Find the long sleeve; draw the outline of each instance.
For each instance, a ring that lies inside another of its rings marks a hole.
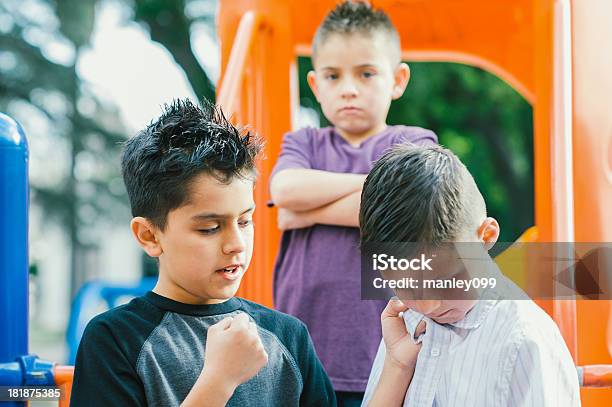
[[[386,351],[383,339],[381,341],[377,353],[372,366],[364,396],[362,406],[367,406],[373,396],[381,376],[382,371],[384,364],[384,360],[386,355]]]
[[[105,407],[110,406],[147,406],[143,386],[127,356],[123,352],[119,344],[120,338],[116,338],[104,321],[93,320],[86,329],[80,343],[76,358],[74,378],[71,396],[71,406]]]
[[[297,348],[302,350],[304,356],[297,355],[299,359],[299,366],[302,376],[304,386],[300,400],[300,406],[304,407],[306,406],[319,407],[336,406],[335,392],[329,379],[319,359],[316,354],[311,338],[305,325],[300,324],[302,329],[299,335],[300,346]]]
[[[568,407],[580,406],[580,397],[577,373],[574,366],[566,362],[572,359],[568,357],[559,357],[561,353],[569,353],[564,346],[550,347],[544,348],[534,341],[526,340],[519,348],[509,386],[508,406],[525,407]],[[552,345],[557,338],[551,338]]]

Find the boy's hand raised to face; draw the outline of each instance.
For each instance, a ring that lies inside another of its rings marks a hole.
[[[407,305],[397,299],[391,299],[381,314],[381,318],[383,337],[386,349],[384,364],[372,398],[368,401],[368,407],[380,407],[399,406],[403,405],[406,393],[414,373],[417,359],[421,344],[416,344],[407,329],[401,313],[409,309]],[[421,330],[425,330],[422,325]]]
[[[181,406],[195,405],[202,406],[224,406],[238,386],[255,376],[268,362],[268,357],[258,333],[256,324],[250,320],[247,314],[241,313],[235,317],[227,317],[208,329],[204,362],[204,368],[194,386]]]
[[[421,345],[416,343],[407,330],[404,320],[401,313],[410,308],[398,299],[391,299],[381,314],[381,321],[383,337],[385,344],[387,361],[402,369],[414,369]],[[416,331],[420,330],[424,331],[423,320]]]

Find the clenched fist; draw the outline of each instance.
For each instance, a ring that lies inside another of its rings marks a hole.
[[[245,382],[254,376],[267,364],[268,356],[264,348],[255,323],[249,320],[248,314],[241,313],[237,316],[226,318],[209,328],[206,343],[204,370],[210,369],[221,374],[237,386]]]
[[[268,356],[264,348],[255,323],[249,320],[248,314],[241,313],[235,317],[228,317],[208,328],[204,361],[204,367],[198,379],[183,402],[180,406],[219,407],[224,406],[231,397],[237,387],[257,374],[268,363]]]

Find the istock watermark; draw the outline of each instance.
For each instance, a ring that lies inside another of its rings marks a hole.
[[[388,271],[386,270],[399,271],[413,270],[415,271],[432,270],[430,264],[433,258],[427,258],[425,254],[421,254],[420,258],[414,258],[410,259],[404,258],[396,258],[395,256],[382,253],[384,254],[372,254],[372,265],[374,270],[381,271]]]
[[[455,300],[479,298],[484,291],[493,290],[502,299],[593,299],[612,300],[612,243],[519,243],[513,242],[497,243],[494,250],[481,243],[449,243],[434,245],[412,243],[367,243],[362,246],[361,293],[362,299],[387,299],[394,295],[406,299],[446,299]]]

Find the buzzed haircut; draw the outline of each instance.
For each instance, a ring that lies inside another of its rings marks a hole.
[[[337,5],[325,18],[318,28],[315,34],[312,47],[313,59],[315,59],[318,48],[333,34],[342,34],[346,35],[355,34],[361,34],[371,36],[377,33],[382,33],[388,36],[391,41],[390,48],[394,53],[394,57],[399,64],[401,54],[399,34],[389,18],[385,12],[379,9],[374,9],[366,1],[361,1],[345,0]]]
[[[402,144],[389,151],[378,160],[367,177],[362,192],[359,218],[360,222],[361,244],[372,242],[418,242],[436,245],[441,243],[455,241],[476,224],[478,217],[486,211],[482,197],[468,171],[456,155],[449,150],[436,145],[426,146],[416,146],[412,144]]]
[[[262,148],[262,143],[259,138],[242,129],[231,124],[224,115],[221,109],[205,101],[200,107],[187,99],[177,100],[164,106],[162,115],[125,143],[121,162],[123,178],[127,191],[133,217],[140,216],[148,219],[163,231],[168,213],[172,210],[189,203],[189,189],[194,178],[202,174],[209,174],[222,183],[229,184],[235,177],[255,179],[256,175],[255,159]]]

